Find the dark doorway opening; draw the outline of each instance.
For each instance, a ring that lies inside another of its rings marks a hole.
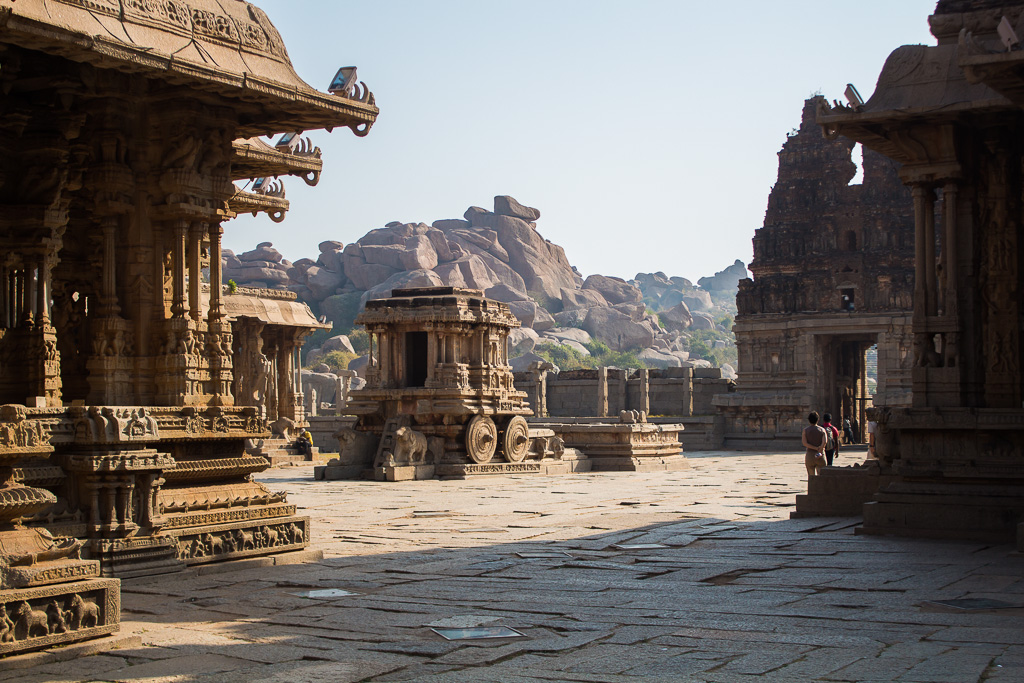
[[[855,308],[854,293],[855,295],[854,289],[841,289],[841,309],[847,311],[853,311]]]
[[[424,387],[427,379],[428,361],[428,337],[427,332],[419,331],[415,332],[407,332],[405,336],[405,367],[406,387]]]

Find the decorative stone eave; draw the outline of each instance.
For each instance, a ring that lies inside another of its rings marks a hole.
[[[985,84],[970,81],[959,66],[959,51],[956,44],[944,44],[936,46],[912,45],[902,46],[891,53],[879,77],[875,91],[867,102],[857,108],[840,105],[833,106],[822,100],[819,106],[817,120],[827,137],[845,136],[903,164],[920,164],[925,156],[922,144],[907,133],[910,126],[926,121],[932,126],[952,125],[969,117],[1013,109],[1012,103]]]
[[[283,198],[272,195],[266,195],[239,190],[231,198],[228,203],[230,211],[236,214],[245,213],[251,213],[255,215],[260,212],[267,213],[272,221],[279,223],[283,221],[286,213],[290,207],[289,201]]]
[[[960,34],[958,64],[963,71],[966,78],[970,83],[982,83],[1018,106],[1024,106],[1024,50],[994,52],[966,31]]]
[[[235,180],[286,175],[302,177],[307,184],[314,187],[318,183],[322,167],[321,152],[318,147],[308,154],[297,154],[283,152],[269,145],[259,138],[250,138],[233,141],[232,173]]]
[[[142,0],[0,0],[0,41],[108,69],[130,72],[212,93],[236,102],[239,118],[238,133],[244,137],[288,131],[348,127],[358,136],[367,135],[379,112],[369,91],[362,102],[317,91],[296,76],[278,33],[262,11],[249,3],[202,0],[150,2]]]

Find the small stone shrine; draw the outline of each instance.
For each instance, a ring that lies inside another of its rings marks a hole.
[[[296,376],[299,340],[317,326],[308,309],[287,296],[227,295],[221,283],[221,225],[240,211],[266,211],[277,221],[288,208],[281,183],[262,176],[258,191],[244,192],[232,182],[260,176],[295,175],[314,185],[320,174],[319,151],[304,141],[276,147],[254,142],[256,136],[338,127],[366,136],[378,113],[370,92],[347,81],[329,94],[315,91],[295,74],[279,35],[262,10],[244,1],[0,0],[0,311],[0,655],[112,633],[120,620],[118,578],[179,571],[189,565],[301,549],[309,542],[309,522],[285,498],[251,479],[269,463],[245,452],[245,441],[269,436],[267,417],[302,422],[302,396]]]
[[[820,103],[817,121],[829,137],[844,136],[901,163],[900,179],[912,189],[915,219],[915,267],[912,324],[912,406],[875,409],[878,426],[876,450],[880,463],[875,498],[863,506],[863,533],[1012,540],[1024,521],[1024,368],[1022,361],[1024,299],[1020,296],[1024,247],[1020,227],[1024,219],[1024,136],[1024,52],[1018,37],[1024,35],[1024,2],[941,0],[928,21],[938,44],[900,46],[886,60],[873,95],[865,102],[851,96],[849,106]]]
[[[520,324],[506,304],[485,298],[481,291],[448,287],[394,289],[389,298],[369,301],[355,322],[365,325],[370,337],[370,355],[365,387],[350,393],[346,412],[358,416],[358,423],[338,434],[342,444],[341,457],[316,473],[318,478],[341,478],[370,469],[377,480],[423,479],[438,476],[458,477],[473,474],[542,472],[542,459],[563,454],[557,438],[548,430],[531,430],[524,416],[531,415],[525,393],[515,389],[508,359],[508,334]]]

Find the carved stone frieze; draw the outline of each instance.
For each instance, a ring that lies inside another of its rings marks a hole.
[[[177,541],[177,558],[188,564],[200,564],[228,559],[236,559],[275,552],[286,552],[305,548],[309,542],[308,531],[309,517],[288,517],[281,519],[236,523],[216,526],[174,534]]]
[[[89,580],[12,590],[0,590],[0,656],[8,654],[42,648],[113,633],[120,628],[120,606],[119,579],[93,579]]]

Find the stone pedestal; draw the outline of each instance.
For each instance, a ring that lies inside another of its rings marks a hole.
[[[625,423],[603,422],[597,419],[578,418],[558,421],[532,422],[533,426],[551,429],[564,443],[565,447],[576,449],[587,456],[592,471],[671,471],[689,468],[689,463],[683,454],[678,434],[685,428],[680,424],[653,424],[645,422]]]
[[[820,470],[818,475],[810,478],[808,482],[808,493],[796,495],[796,511],[791,513],[790,518],[823,516],[830,517],[860,517],[863,513],[864,504],[871,501],[880,488],[888,485],[892,480],[891,474],[885,474],[877,461],[872,461],[862,466],[858,465],[849,467],[825,467]]]

